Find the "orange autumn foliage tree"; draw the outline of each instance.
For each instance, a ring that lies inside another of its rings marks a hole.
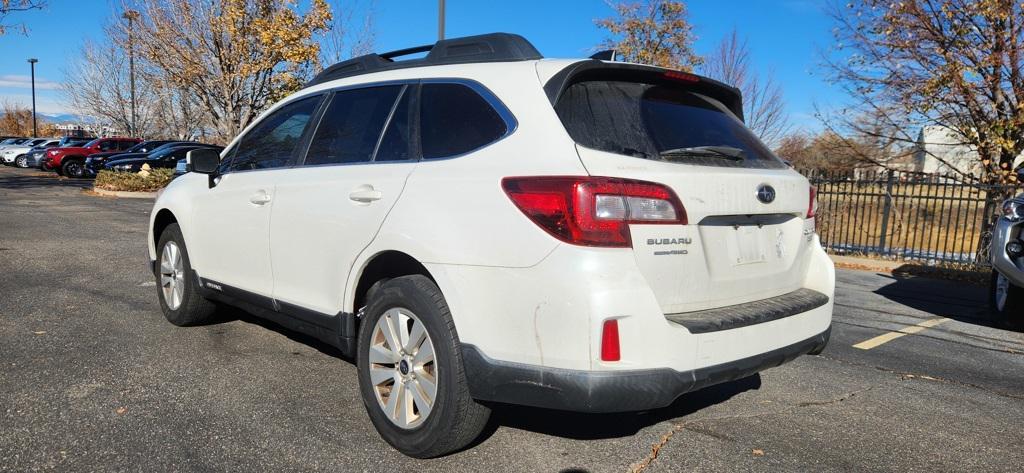
[[[297,0],[138,0],[127,4],[126,10],[138,13],[133,34],[136,49],[144,59],[163,79],[192,96],[204,111],[219,141],[228,142],[250,123],[270,104],[301,87],[317,66],[320,51],[316,37],[327,29],[333,15],[325,0],[313,0],[302,3],[309,6],[301,13]]]
[[[688,71],[701,64],[703,60],[693,51],[692,44],[696,38],[693,32],[693,27],[689,20],[686,6],[683,2],[664,0],[647,0],[642,3],[632,3],[620,2],[611,5],[616,12],[616,16],[598,20],[597,25],[608,32],[610,36],[601,44],[602,48],[615,50],[619,60]]]

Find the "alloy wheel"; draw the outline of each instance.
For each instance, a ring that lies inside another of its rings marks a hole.
[[[81,164],[75,161],[68,164],[67,169],[69,177],[82,177],[83,173]]]
[[[422,424],[430,414],[437,397],[438,374],[433,343],[423,323],[409,310],[402,308],[391,308],[378,319],[371,336],[368,359],[371,384],[380,408],[388,419],[397,426],[404,429],[412,429]]]
[[[27,168],[28,166],[27,162],[27,158],[23,156],[16,158],[16,166],[20,168]]]
[[[183,261],[180,248],[174,241],[168,241],[165,245],[161,256],[160,267],[160,282],[164,300],[170,310],[177,310],[181,305],[183,300],[185,280]]]

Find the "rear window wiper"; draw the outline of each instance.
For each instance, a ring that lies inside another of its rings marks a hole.
[[[663,159],[670,159],[676,157],[718,157],[737,161],[741,161],[745,159],[745,153],[743,149],[727,146],[698,146],[694,147],[676,148],[659,152],[659,156]]]

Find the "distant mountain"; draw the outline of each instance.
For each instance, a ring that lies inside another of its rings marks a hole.
[[[95,118],[83,115],[69,114],[57,114],[37,113],[38,118],[50,122],[58,124],[68,123],[89,124],[94,124],[98,122]],[[5,114],[0,110],[0,118]]]
[[[90,117],[72,114],[52,114],[38,113],[39,117],[55,123],[69,123],[67,122],[80,123],[82,122],[87,123],[95,121]]]

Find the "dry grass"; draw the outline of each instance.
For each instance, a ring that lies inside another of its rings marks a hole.
[[[885,248],[892,250],[902,249],[923,252],[945,253],[949,256],[977,254],[982,235],[981,229],[985,216],[986,191],[977,187],[949,184],[918,184],[896,183],[892,188],[888,222],[883,233],[883,224],[887,189],[884,182],[834,182],[819,184],[819,233],[829,246],[849,245],[859,247],[879,247],[885,235]]]

